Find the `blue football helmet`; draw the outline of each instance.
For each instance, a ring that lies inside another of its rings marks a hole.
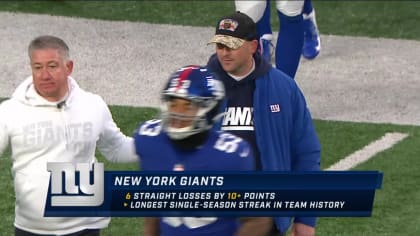
[[[169,80],[163,90],[161,96],[162,104],[161,109],[162,125],[164,130],[171,139],[179,140],[184,139],[192,135],[203,132],[212,128],[214,124],[223,114],[220,110],[220,107],[225,95],[224,87],[221,81],[205,67],[195,65],[191,65],[180,68],[170,76]],[[183,110],[176,110],[176,100],[186,103],[190,109],[185,111],[185,104],[181,105]],[[177,121],[185,125],[173,125]]]

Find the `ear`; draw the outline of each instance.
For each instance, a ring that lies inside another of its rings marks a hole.
[[[73,69],[73,62],[72,60],[68,60],[66,63],[66,67],[68,75],[70,75],[72,73]]]
[[[258,40],[254,39],[256,40],[252,40],[250,46],[250,48],[253,55],[257,50],[258,46]]]

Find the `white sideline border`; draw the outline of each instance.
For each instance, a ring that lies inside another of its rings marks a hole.
[[[331,171],[341,171],[348,170],[368,160],[373,157],[380,152],[390,148],[407,137],[409,135],[405,133],[391,132],[393,133],[387,133],[379,139],[372,142],[361,149],[351,154],[343,159],[332,165],[324,170]]]

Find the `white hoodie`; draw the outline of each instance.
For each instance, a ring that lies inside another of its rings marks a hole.
[[[13,161],[12,170],[16,200],[15,207],[15,226],[23,230],[38,234],[70,234],[87,228],[98,229],[107,227],[110,221],[110,217],[43,217],[50,174],[47,170],[46,162],[80,162],[91,163],[96,161],[95,154],[96,145],[101,153],[109,160],[115,162],[137,162],[137,157],[135,153],[133,139],[124,135],[116,125],[106,104],[100,96],[82,90],[77,84],[73,78],[69,77],[69,87],[70,91],[67,97],[61,105],[45,100],[35,91],[31,76],[18,86],[11,99],[0,103],[0,155],[10,143],[12,151],[11,157]]]

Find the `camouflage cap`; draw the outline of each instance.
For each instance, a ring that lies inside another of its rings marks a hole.
[[[224,35],[215,35],[209,42],[208,44],[215,43],[220,43],[224,45],[229,48],[233,49],[237,49],[242,46],[245,41],[244,39],[237,38],[232,36]]]
[[[215,36],[207,44],[216,43],[220,43],[232,49],[236,49],[242,46],[245,41],[251,41],[257,39],[257,35],[256,24],[250,17],[243,13],[239,12],[235,12],[233,15],[227,16],[219,20],[216,29]]]

